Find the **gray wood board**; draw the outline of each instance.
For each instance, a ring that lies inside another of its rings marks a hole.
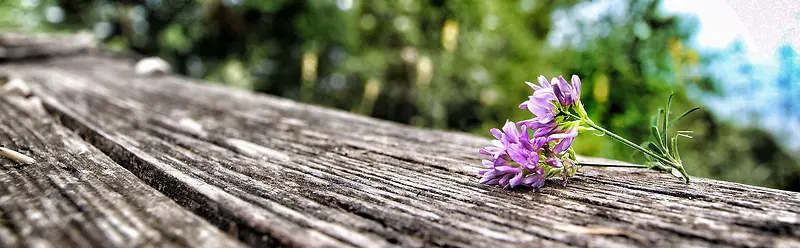
[[[48,116],[32,116],[15,105],[9,103],[8,99],[2,99],[0,106],[0,144],[35,158],[38,162],[24,166],[6,158],[0,161],[0,247],[238,247],[245,246],[234,239],[182,207],[142,181],[70,130],[58,124],[56,120]]]
[[[590,246],[605,247],[666,246],[800,246],[800,193],[790,192],[700,178],[687,185],[669,175],[626,169],[585,169],[564,188],[558,181],[548,182],[541,192],[519,189],[509,190],[477,184],[481,158],[476,149],[489,144],[487,139],[466,134],[416,128],[279,98],[211,85],[184,77],[136,75],[127,60],[88,56],[79,56],[0,65],[0,72],[23,78],[42,101],[48,113],[150,186],[244,242],[253,245],[386,247],[390,246]],[[595,232],[616,234],[589,234]]]

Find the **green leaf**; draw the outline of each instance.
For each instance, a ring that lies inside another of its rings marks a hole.
[[[666,147],[665,146],[664,142],[661,138],[660,132],[656,126],[651,126],[651,133],[653,141],[654,142],[650,144],[653,145],[654,145],[659,148],[661,149],[659,150],[666,150],[662,148]]]
[[[681,163],[681,161],[679,153],[677,148],[677,144],[678,140],[677,136],[676,136],[671,139],[672,151],[673,156],[675,160],[679,163]]]
[[[664,110],[663,121],[663,139],[666,144],[669,140],[668,135],[668,129],[669,125],[668,125],[670,106],[671,108],[671,100],[673,96],[674,93],[671,92],[669,96],[665,111]],[[664,144],[667,151],[668,154],[669,152],[669,145]]]
[[[658,153],[659,154],[664,154],[662,149],[661,149],[656,145],[654,144],[656,143],[650,143],[648,146],[651,150]]]
[[[681,119],[691,113],[695,111],[700,109],[700,107],[695,107],[685,112],[681,115],[680,116],[675,118],[668,123],[667,126],[668,127],[672,126],[673,125],[679,121]]]

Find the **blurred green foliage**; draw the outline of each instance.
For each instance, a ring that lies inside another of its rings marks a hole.
[[[589,16],[581,15],[580,7],[598,2],[578,0],[459,1],[447,0],[403,0],[381,1],[351,0],[255,0],[148,0],[144,1],[6,0],[0,4],[0,28],[32,31],[69,31],[81,28],[90,29],[109,46],[164,58],[180,73],[233,86],[334,107],[389,120],[427,127],[468,131],[488,137],[487,129],[501,125],[506,119],[519,120],[531,118],[531,114],[516,107],[532,92],[523,82],[534,80],[540,74],[548,76],[579,74],[584,80],[582,100],[593,119],[617,133],[636,141],[644,141],[648,134],[649,117],[664,105],[670,92],[674,91],[673,111],[680,112],[697,105],[696,99],[688,99],[684,86],[689,83],[709,90],[709,79],[699,72],[705,60],[695,51],[683,45],[697,26],[690,20],[660,13],[657,0],[611,1],[616,11]],[[800,164],[761,131],[740,129],[714,120],[708,112],[699,111],[677,127],[695,130],[696,139],[684,142],[681,149],[688,172],[692,175],[800,191]],[[635,161],[631,150],[604,137],[585,134],[574,144],[580,154]]]

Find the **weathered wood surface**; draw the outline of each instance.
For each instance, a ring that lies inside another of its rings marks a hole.
[[[86,55],[0,64],[0,73],[24,79],[46,110],[42,116],[21,103],[6,100],[0,107],[4,116],[2,145],[20,150],[44,162],[24,167],[14,167],[10,161],[3,161],[1,206],[4,216],[0,239],[9,242],[27,241],[23,226],[43,226],[38,218],[25,213],[46,212],[44,200],[73,207],[76,218],[65,215],[48,218],[53,229],[42,229],[36,240],[59,242],[57,246],[109,245],[114,236],[85,230],[102,223],[114,229],[123,225],[110,220],[121,219],[131,224],[140,218],[152,227],[136,229],[151,236],[146,242],[192,246],[228,241],[203,223],[192,224],[197,217],[177,210],[165,196],[248,245],[395,247],[440,246],[477,247],[504,246],[681,247],[710,246],[800,247],[800,193],[783,191],[699,178],[687,185],[668,175],[619,169],[585,169],[565,187],[550,181],[539,194],[524,189],[508,190],[477,184],[480,161],[475,149],[486,145],[489,140],[461,133],[425,130],[272,97],[207,84],[182,77],[135,75],[131,61]],[[69,182],[77,192],[101,184],[106,188],[81,194],[86,201],[66,199],[72,195],[63,193],[54,199],[47,190],[56,192]],[[39,189],[9,189],[7,181],[27,179]],[[603,228],[619,235],[586,234],[587,228]],[[78,158],[71,143],[82,144],[88,152]],[[147,198],[166,206],[156,212]],[[103,170],[113,170],[118,179],[107,175]],[[164,217],[162,211],[173,211],[177,214]],[[76,140],[66,128],[84,139]],[[143,188],[144,183],[161,192]],[[94,205],[82,202],[103,201]]]
[[[4,33],[0,34],[0,60],[39,58],[53,56],[62,56],[89,52],[96,50],[96,42],[93,35],[87,32],[83,32],[75,35],[34,35],[22,33]]]
[[[107,156],[56,121],[52,116],[37,115],[9,102],[17,104],[31,100],[23,99],[10,99],[18,96],[5,96],[0,105],[0,144],[32,156],[38,162],[28,165],[18,165],[9,160],[2,160],[0,168],[0,247],[89,247],[93,246],[112,247],[237,247],[243,245],[194,214],[184,209],[167,197],[140,181],[137,177],[114,162]]]

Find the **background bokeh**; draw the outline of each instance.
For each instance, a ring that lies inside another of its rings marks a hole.
[[[577,74],[584,80],[582,99],[593,120],[634,141],[644,141],[648,136],[649,117],[665,104],[670,92],[676,92],[672,110],[677,113],[698,105],[704,108],[679,123],[678,128],[694,130],[694,140],[684,140],[680,147],[689,174],[795,191],[800,191],[800,66],[795,50],[787,44],[774,51],[772,66],[753,63],[743,42],[735,40],[723,49],[702,49],[692,42],[703,18],[665,10],[661,1],[653,0],[512,0],[506,1],[458,0],[296,0],[148,0],[144,1],[74,0],[0,0],[0,29],[7,31],[56,32],[91,31],[111,49],[161,57],[170,62],[178,73],[232,86],[332,107],[402,123],[431,128],[465,131],[488,137],[488,128],[501,126],[504,121],[530,119],[530,113],[515,107],[532,92],[523,82],[534,81],[538,75],[555,76]],[[607,138],[584,133],[574,145],[580,154],[637,161],[631,150]],[[699,16],[713,21],[715,16]]]

